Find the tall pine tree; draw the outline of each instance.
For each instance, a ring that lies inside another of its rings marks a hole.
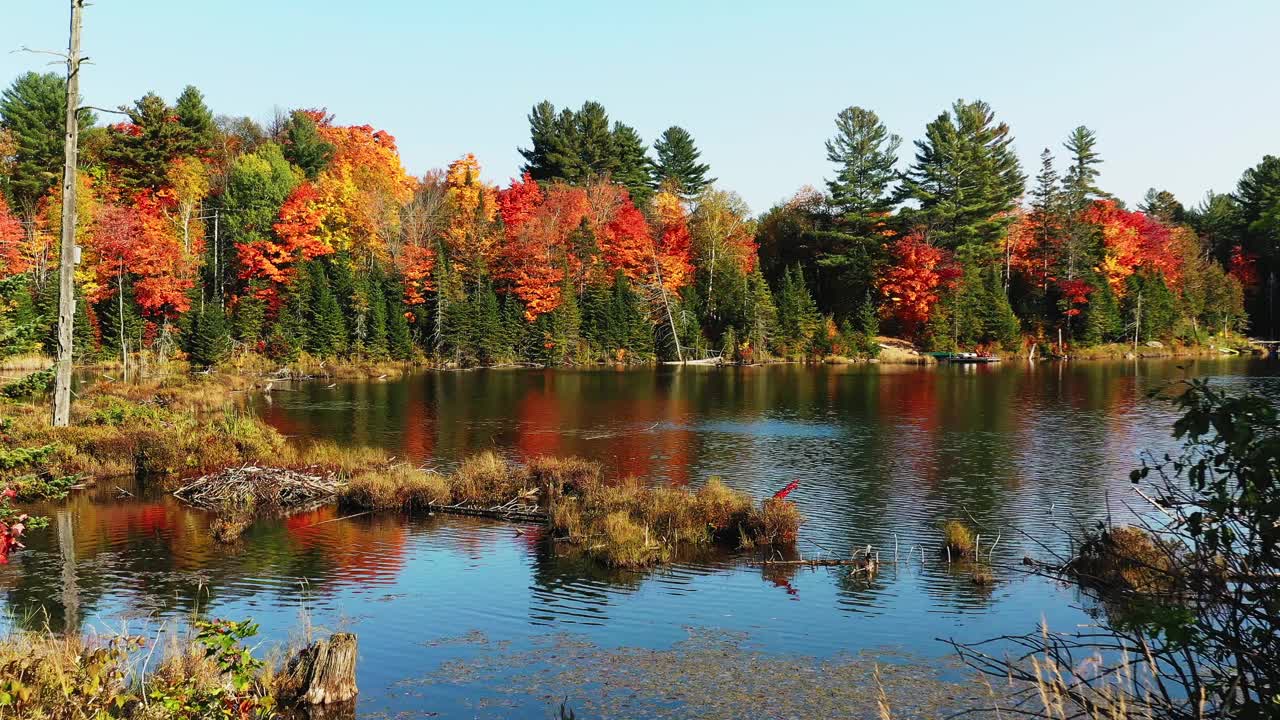
[[[715,178],[706,177],[710,169],[708,164],[699,162],[701,154],[689,133],[678,125],[666,129],[653,146],[657,157],[653,170],[654,186],[659,187],[669,184],[677,195],[686,200],[690,200],[697,196],[705,187],[715,182]]]

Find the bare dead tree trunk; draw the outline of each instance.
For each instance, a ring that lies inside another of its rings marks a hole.
[[[661,271],[661,267],[656,252],[654,256],[655,276],[660,294],[673,336],[673,341],[676,347],[678,361],[682,363],[684,362],[683,354],[678,333],[671,310],[668,294],[666,290]]]
[[[73,331],[75,306],[74,277],[76,226],[76,207],[78,135],[78,83],[81,18],[85,0],[71,0],[70,38],[67,59],[67,75],[62,212],[58,329],[58,358],[54,397],[53,426],[64,427],[69,424],[73,351]]]

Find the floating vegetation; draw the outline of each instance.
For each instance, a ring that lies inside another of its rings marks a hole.
[[[885,717],[879,713],[882,703],[893,718],[937,718],[990,706],[989,690],[981,684],[949,682],[943,678],[937,660],[917,661],[910,657],[882,652],[824,658],[763,652],[751,646],[744,634],[695,628],[687,639],[667,649],[598,647],[575,636],[557,635],[536,639],[532,650],[511,653],[504,648],[485,648],[473,658],[447,662],[434,674],[404,684],[465,686],[474,704],[520,706],[545,702],[552,717],[562,700],[581,719],[619,717],[687,719]],[[995,717],[978,713],[969,717]]]

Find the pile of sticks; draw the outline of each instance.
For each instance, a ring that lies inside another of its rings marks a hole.
[[[231,508],[250,506],[256,512],[297,512],[333,502],[343,484],[330,474],[307,471],[246,465],[230,468],[198,478],[175,491],[174,496],[191,505],[206,510],[221,511]]]

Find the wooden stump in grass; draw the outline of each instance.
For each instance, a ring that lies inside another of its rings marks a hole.
[[[357,653],[357,640],[355,635],[350,633],[335,633],[327,639],[314,642],[299,652],[289,663],[286,670],[287,684],[291,688],[289,694],[298,704],[311,705],[324,705],[349,701],[358,694],[355,677],[355,668]]]

